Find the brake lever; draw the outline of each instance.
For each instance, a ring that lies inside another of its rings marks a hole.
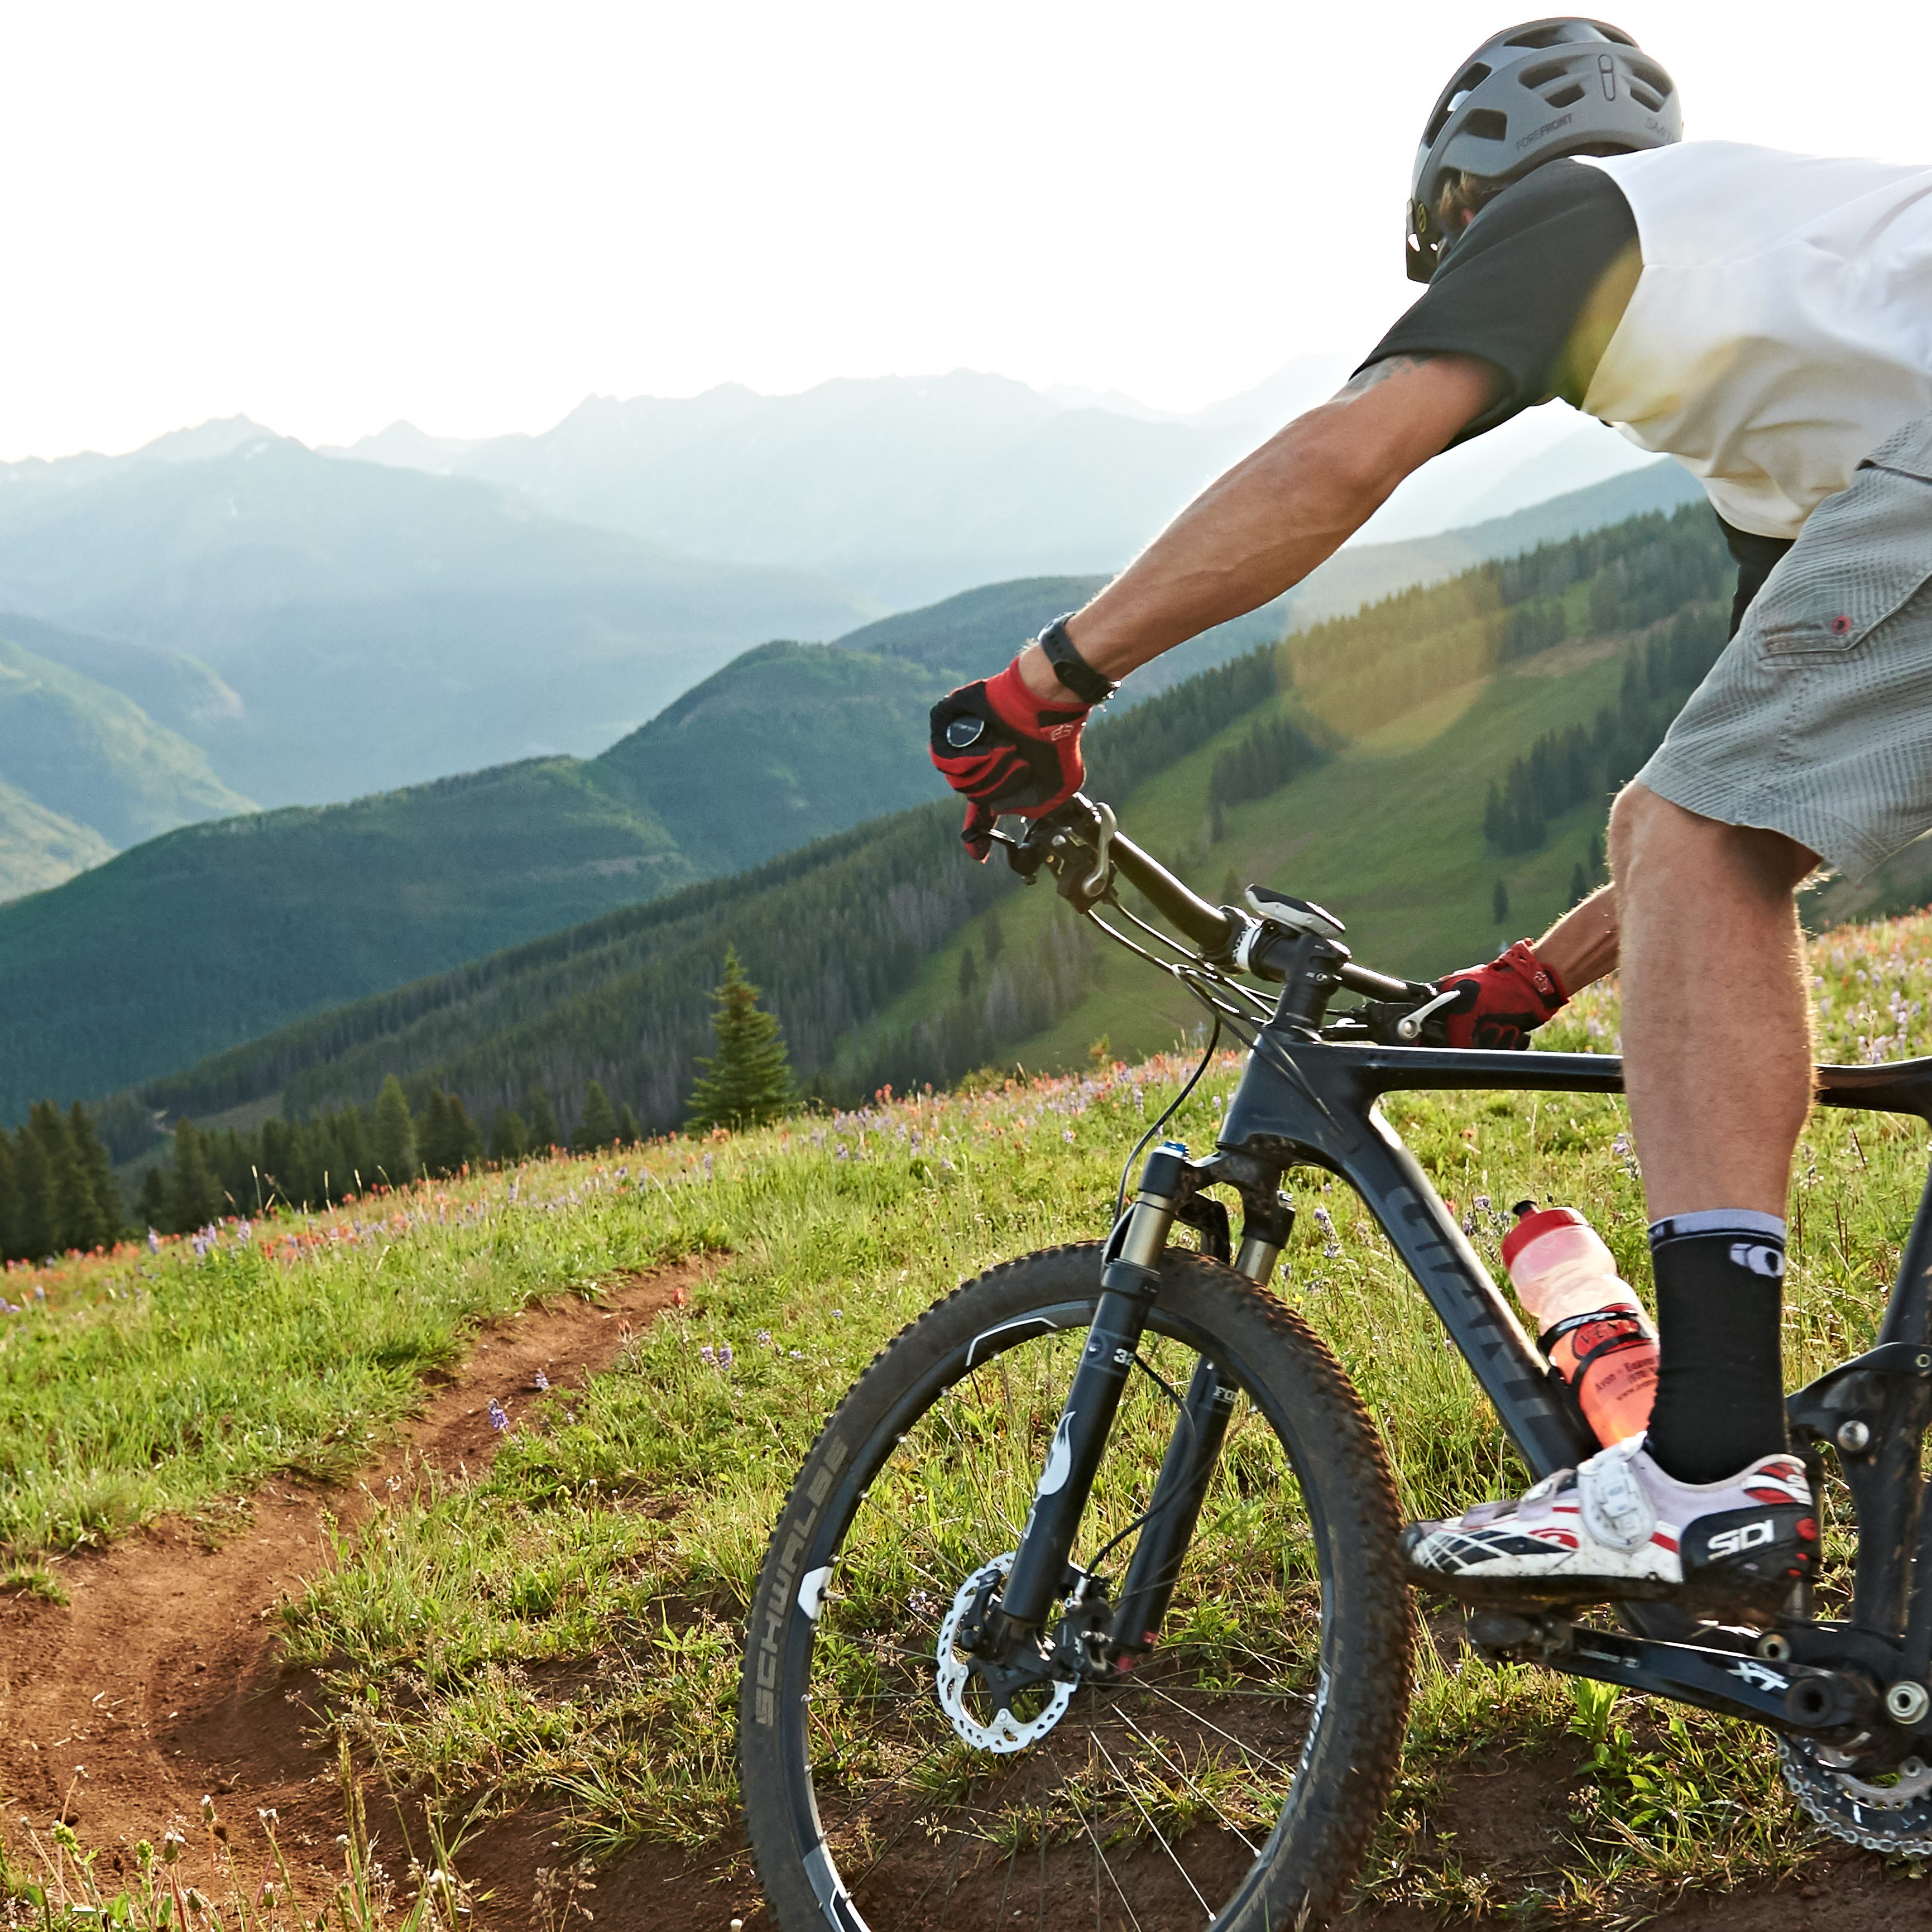
[[[1356,1011],[1374,1039],[1382,1045],[1445,1047],[1448,1044],[1442,1022],[1445,1012],[1454,1004],[1462,988],[1454,988],[1434,994],[1418,1007],[1400,1002],[1366,999]]]
[[[1095,807],[1098,815],[1095,862],[1094,869],[1079,888],[1084,897],[1097,902],[1105,893],[1110,880],[1112,869],[1109,849],[1118,827],[1117,817],[1111,806],[1102,802]]]
[[[1422,1006],[1412,1010],[1396,1023],[1394,1030],[1400,1040],[1405,1043],[1412,1043],[1420,1036],[1426,1022],[1436,1014],[1460,1000],[1464,989],[1459,986],[1439,994]]]

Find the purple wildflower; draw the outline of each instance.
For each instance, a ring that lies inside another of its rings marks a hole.
[[[734,1352],[728,1342],[719,1345],[717,1354],[718,1366],[723,1370],[728,1372],[731,1366],[734,1358]]]
[[[499,1400],[492,1397],[488,1404],[488,1419],[492,1429],[499,1432],[508,1432],[511,1426],[510,1418]]]
[[[535,1372],[533,1380],[534,1388],[539,1391],[548,1390],[550,1384],[547,1374],[541,1367]]]

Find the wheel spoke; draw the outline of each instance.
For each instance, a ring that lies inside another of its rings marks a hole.
[[[1124,1712],[1118,1714],[1122,1722],[1138,1736],[1188,1788],[1207,1805],[1224,1828],[1238,1838],[1252,1856],[1258,1850],[1253,1843],[1186,1772],[1171,1757],[1156,1739],[1149,1736]]]

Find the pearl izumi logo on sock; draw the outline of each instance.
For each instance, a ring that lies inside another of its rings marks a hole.
[[[1735,1266],[1747,1268],[1754,1274],[1772,1280],[1781,1280],[1786,1270],[1786,1256],[1782,1249],[1765,1244],[1739,1242],[1732,1244],[1730,1249],[1730,1260]]]

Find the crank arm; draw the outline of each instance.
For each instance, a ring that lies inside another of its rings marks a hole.
[[[1766,1725],[1779,1731],[1830,1740],[1858,1736],[1886,1724],[1875,1686],[1856,1672],[1822,1669],[1783,1660],[1774,1663],[1736,1652],[1664,1642],[1624,1634],[1492,1612],[1471,1618],[1471,1639],[1484,1649],[1522,1655],[1559,1673],[1612,1684]]]

